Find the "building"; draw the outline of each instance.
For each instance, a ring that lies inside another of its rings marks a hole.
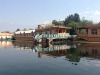
[[[42,42],[46,41],[48,42],[52,42],[65,41],[69,36],[70,38],[70,36],[69,32],[71,28],[70,27],[58,26],[54,26],[44,27],[44,28],[40,25],[38,25],[38,29],[35,30],[35,35],[34,33],[35,38],[38,42]]]
[[[100,25],[90,25],[92,26],[80,27],[77,28],[78,32],[77,37],[78,39],[82,39],[90,41],[100,42]]]
[[[13,35],[13,33],[7,32],[0,32],[0,40],[11,39]]]
[[[16,40],[33,40],[35,30],[27,30],[25,31],[16,31],[14,34],[15,41]]]

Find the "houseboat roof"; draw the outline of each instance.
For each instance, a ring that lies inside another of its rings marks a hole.
[[[67,29],[71,29],[71,27],[67,27],[61,26],[51,26],[49,27],[48,27],[40,29],[36,29],[36,31],[40,31],[49,30],[57,28],[60,29],[58,28]]]
[[[88,26],[82,26],[84,27],[80,26],[82,27],[76,27],[81,29],[86,28],[100,28],[100,25],[90,25]]]
[[[25,31],[16,31],[15,34],[18,34],[23,33],[21,34],[26,33],[31,33],[36,31],[34,30],[29,30]]]
[[[12,36],[14,34],[10,33],[7,33],[3,32],[2,34],[0,31],[0,36]]]

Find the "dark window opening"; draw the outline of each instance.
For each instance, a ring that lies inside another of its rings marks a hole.
[[[96,35],[97,33],[97,29],[92,29],[91,32],[91,34]]]

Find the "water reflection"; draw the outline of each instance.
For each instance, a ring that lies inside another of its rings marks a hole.
[[[11,41],[0,41],[0,48],[3,48],[12,47],[13,45]]]
[[[46,44],[42,44],[34,45],[34,42],[30,41],[25,42],[19,41],[13,41],[15,42],[7,41],[0,41],[0,47],[4,47],[5,48],[9,47],[14,46],[15,49],[18,50],[24,50],[30,52],[36,52],[38,53],[38,57],[40,58],[45,55],[45,56],[54,57],[52,58],[63,57],[61,56],[65,57],[65,60],[67,60],[71,62],[80,62],[81,58],[85,57],[93,59],[99,59],[100,61],[100,44],[98,43],[92,43],[78,44],[69,43],[65,44],[60,44],[56,45],[48,44],[50,45]]]
[[[77,45],[77,49],[80,51],[78,53],[83,57],[88,57],[96,59],[100,59],[100,43],[87,43],[85,44]]]
[[[25,50],[29,51],[30,52],[38,52],[38,56],[39,58],[43,56],[43,55],[50,56],[55,58],[58,57],[65,56],[66,59],[64,60],[69,60],[71,62],[78,62],[82,59],[79,58],[86,57],[96,59],[100,59],[100,44],[98,43],[94,43],[80,44],[73,44],[71,43],[59,45],[58,43],[58,45],[54,45],[50,44],[51,45],[45,44],[39,44],[35,46],[33,42],[21,42],[15,41],[13,44],[16,49]]]
[[[12,42],[10,41],[3,41],[1,42],[0,43],[0,75],[34,75],[34,74],[37,75],[71,75],[96,75],[100,74],[100,44],[98,43],[80,44],[66,43],[68,44],[58,44],[54,45],[50,44],[42,44],[34,45],[34,42],[28,41],[27,42],[17,41]],[[6,50],[5,48],[6,46]]]
[[[13,42],[14,48],[16,48],[18,50],[26,50],[30,52],[33,52],[34,46],[34,42],[30,41],[25,41],[27,42],[21,41],[15,41]]]

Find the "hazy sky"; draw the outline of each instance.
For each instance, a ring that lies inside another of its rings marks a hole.
[[[81,17],[85,17],[85,19],[92,20],[95,22],[99,22],[100,20],[100,0],[0,0],[0,31],[6,31],[4,30],[14,31],[18,28],[22,29],[25,28],[31,28],[35,29],[36,28],[38,24],[42,24],[50,22],[55,19],[62,19],[67,17],[68,15],[76,13],[79,13]]]

